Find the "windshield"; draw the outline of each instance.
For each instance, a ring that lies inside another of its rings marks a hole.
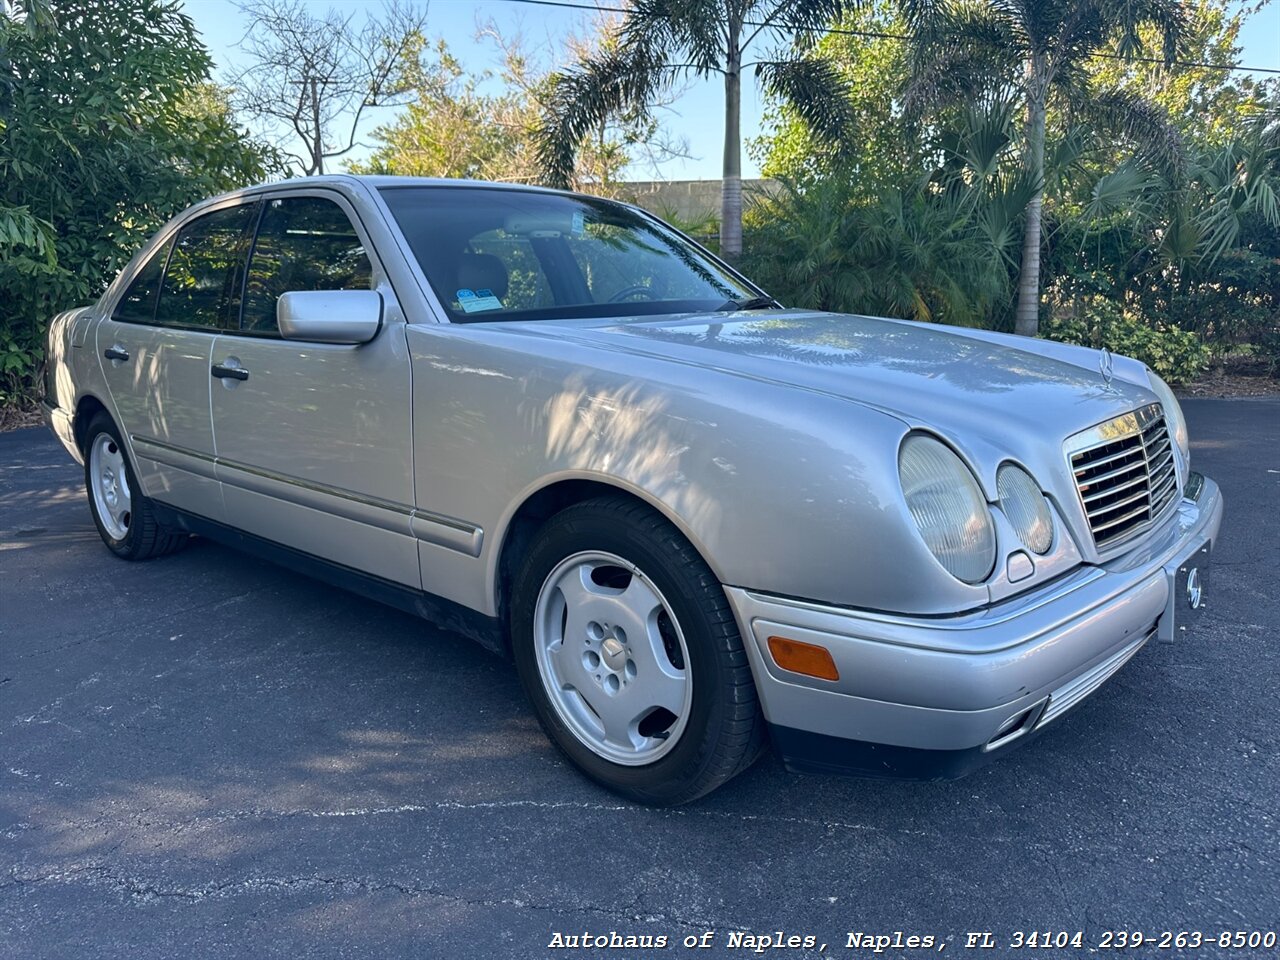
[[[454,322],[626,316],[724,309],[727,302],[751,300],[759,293],[671,229],[633,209],[601,199],[504,188],[410,186],[381,188],[382,194],[430,285]]]

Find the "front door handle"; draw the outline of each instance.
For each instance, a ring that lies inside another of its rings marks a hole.
[[[124,362],[130,359],[129,353],[120,345],[116,344],[104,350],[103,356],[110,360]]]
[[[214,364],[211,368],[211,375],[216,378],[221,379],[225,379],[229,378],[239,381],[246,381],[249,377],[249,372],[241,367],[228,366],[221,364]]]

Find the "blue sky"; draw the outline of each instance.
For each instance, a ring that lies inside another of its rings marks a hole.
[[[497,66],[493,44],[475,39],[478,24],[493,19],[506,35],[522,34],[530,48],[557,49],[560,39],[569,32],[585,33],[592,16],[570,10],[491,0],[431,0],[428,9],[427,34],[445,37],[454,53],[468,69],[477,71]],[[718,79],[692,83],[661,119],[669,134],[686,142],[692,158],[669,161],[660,171],[664,179],[711,179],[719,177],[723,134],[723,88]],[[232,0],[182,0],[225,79],[241,57],[236,45],[244,35],[246,19]],[[1251,18],[1242,37],[1243,64],[1280,70],[1280,2],[1273,2]],[[742,124],[744,139],[759,135],[763,105],[756,89],[748,83],[744,88]],[[358,18],[372,4],[365,0],[304,0],[320,13],[330,7],[354,12]],[[374,111],[366,129],[390,119],[389,111]],[[744,176],[759,175],[753,160],[744,153]],[[629,174],[636,179],[648,179],[652,171],[638,168]],[[368,151],[357,151],[352,156],[359,157]]]

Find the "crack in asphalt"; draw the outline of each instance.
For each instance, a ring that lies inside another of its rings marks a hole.
[[[290,892],[320,889],[334,889],[343,894],[365,894],[390,893],[411,898],[426,897],[472,907],[514,909],[548,913],[561,918],[586,914],[617,922],[664,924],[690,929],[750,930],[751,926],[721,919],[687,915],[676,912],[648,912],[635,908],[621,912],[587,904],[567,908],[548,903],[516,897],[468,897],[434,886],[371,877],[289,876],[260,875],[243,877],[194,886],[166,885],[159,881],[123,874],[105,865],[93,864],[36,876],[21,876],[15,867],[6,883],[0,883],[0,892],[50,884],[63,885],[81,884],[112,890],[140,904],[161,900],[181,900],[193,905],[208,900],[270,890]]]
[[[955,838],[955,833],[893,827],[843,820],[691,809],[658,809],[632,805],[573,801],[544,801],[521,799],[500,801],[409,803],[390,806],[325,809],[295,808],[289,809],[251,808],[170,820],[147,820],[148,828],[180,832],[242,821],[275,821],[304,818],[323,819],[364,818],[457,811],[465,812],[531,809],[550,811],[572,810],[595,813],[622,813],[657,819],[710,819],[743,823],[783,824],[833,832],[868,832],[933,839]],[[81,821],[61,820],[64,825],[95,826],[126,825],[123,821],[102,818]],[[980,838],[987,842],[1009,843],[1026,841],[983,833]]]
[[[1056,857],[1051,855],[1043,858],[1051,871],[1057,886],[1059,894],[1070,915],[1075,915],[1077,911],[1074,903],[1068,892],[1068,888],[1062,875],[1060,866]]]
[[[230,596],[204,602],[180,609],[173,610],[150,617],[148,621],[151,625],[157,626],[174,618],[209,609],[216,609],[221,606],[242,600],[269,588],[260,585]],[[41,656],[45,656],[96,641],[121,632],[129,632],[128,626],[123,626],[109,628],[93,635],[53,647],[42,648],[21,654],[16,659],[28,659]]]
[[[572,801],[506,800],[502,801],[414,803],[383,807],[364,807],[321,810],[302,808],[284,810],[262,809],[235,810],[213,815],[175,820],[150,819],[129,825],[122,821],[104,818],[88,820],[60,820],[59,825],[102,828],[120,827],[126,830],[143,825],[148,831],[165,830],[180,832],[248,820],[339,819],[440,812],[527,809],[554,811],[569,809],[583,812],[628,813],[660,819],[683,818],[707,818],[745,823],[764,822],[822,828],[828,832],[863,831],[938,840],[955,839],[954,831],[936,832],[886,827],[878,825],[805,817],[780,817],[719,811],[645,808],[624,804],[608,804]],[[1180,854],[1212,855],[1229,852],[1259,854],[1246,840],[1221,840],[1207,845],[1175,845],[1161,851],[1165,856]],[[1055,850],[1049,844],[1018,837],[983,834],[982,839],[988,843],[1013,844],[1044,854],[1052,854]],[[1052,871],[1064,903],[1073,906],[1064,877],[1052,856],[1045,860]],[[1268,819],[1269,814],[1245,800],[1241,804]],[[127,836],[118,840],[108,851],[108,855],[118,850],[127,840]]]

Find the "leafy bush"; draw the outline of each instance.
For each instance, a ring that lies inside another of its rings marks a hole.
[[[672,210],[668,209],[658,212],[661,219],[715,252],[719,249],[719,218],[714,212],[687,218]]]
[[[32,395],[32,389],[43,355],[43,349],[35,338],[30,338],[24,343],[13,333],[0,329],[0,407],[20,402]]]
[[[1164,379],[1172,383],[1184,383],[1195,379],[1209,363],[1210,351],[1195,334],[1170,326],[1164,327],[1151,324],[1123,310],[1113,302],[1096,299],[1087,303],[1083,318],[1052,318],[1046,326],[1045,335],[1052,340],[1098,348],[1106,347],[1115,353],[1142,361]]]
[[[1216,361],[1243,348],[1254,355],[1267,358],[1274,368],[1280,362],[1280,262],[1280,238],[1271,240],[1272,251],[1260,251],[1256,243],[1247,248],[1228,251],[1212,263],[1195,265],[1179,288],[1158,299],[1144,291],[1144,301],[1153,303],[1154,310],[1144,310],[1148,315],[1156,311],[1181,328],[1199,334],[1212,351]]]
[[[281,166],[275,153],[246,137],[231,120],[224,91],[209,82],[211,62],[191,23],[176,4],[153,0],[52,0],[23,4],[24,14],[0,15],[0,304],[0,404],[32,400],[45,323],[57,312],[92,300],[145,239],[172,215],[198,199],[261,179]]]
[[[743,270],[785,305],[942,322],[967,326],[998,326],[1010,303],[1016,239],[1013,221],[1025,202],[1017,182],[942,176],[883,192],[874,201],[862,198],[856,185],[837,179],[820,180],[756,201],[744,216]]]

